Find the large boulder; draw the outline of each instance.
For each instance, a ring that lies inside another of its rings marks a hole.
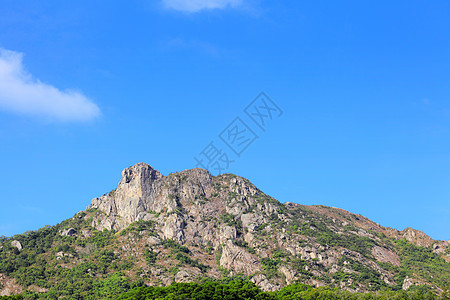
[[[70,229],[63,230],[61,233],[62,236],[75,236],[77,232],[74,228],[68,228]]]
[[[16,248],[20,251],[23,249],[22,244],[17,240],[15,240],[11,242],[11,246],[12,246]]]

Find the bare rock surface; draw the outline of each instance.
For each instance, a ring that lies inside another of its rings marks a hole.
[[[378,246],[374,246],[372,249],[372,253],[376,259],[376,261],[389,263],[395,266],[400,266],[400,260],[397,254],[393,251],[383,247]]]
[[[10,278],[4,274],[0,274],[0,288],[1,286],[0,292],[0,296],[9,296],[19,294],[23,292],[23,287],[18,284],[15,278]]]
[[[21,241],[15,240],[11,242],[11,246],[12,246],[16,248],[20,251],[23,249],[22,244],[19,242]]]
[[[77,232],[74,228],[69,228],[67,229],[62,231],[61,234],[63,236],[74,236],[78,233]]]

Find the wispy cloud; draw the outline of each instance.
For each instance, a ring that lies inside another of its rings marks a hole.
[[[43,83],[27,72],[23,64],[23,54],[13,51],[2,49],[0,47],[0,108],[15,113],[45,117],[55,120],[62,121],[86,121],[94,119],[100,115],[100,110],[98,106],[80,92],[68,90],[62,91],[51,85]]]
[[[197,12],[203,10],[222,9],[228,7],[237,7],[243,5],[243,0],[161,0],[166,8],[172,9],[189,13]]]

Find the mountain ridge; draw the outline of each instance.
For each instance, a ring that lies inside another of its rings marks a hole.
[[[450,280],[450,241],[436,241],[420,231],[410,228],[401,231],[380,225],[363,216],[354,214],[342,209],[319,205],[307,206],[290,202],[282,203],[262,192],[247,179],[233,174],[212,175],[205,169],[191,169],[164,176],[148,164],[139,163],[123,170],[121,179],[116,189],[92,200],[87,209],[56,226],[41,230],[48,242],[32,260],[25,254],[26,265],[17,267],[17,257],[32,251],[27,236],[21,235],[1,241],[0,256],[3,262],[0,269],[1,294],[16,294],[20,291],[31,290],[45,294],[52,291],[51,285],[62,281],[59,275],[51,275],[37,281],[17,273],[34,268],[43,261],[57,268],[82,269],[82,278],[106,279],[119,271],[132,282],[141,280],[148,285],[167,285],[173,282],[188,282],[208,278],[215,280],[226,277],[244,276],[266,291],[276,290],[291,283],[300,282],[315,286],[330,285],[353,291],[367,291],[385,288],[400,289],[422,286],[440,292]],[[103,257],[105,251],[110,251],[105,261],[116,262],[116,267],[106,264],[101,271],[90,263]],[[92,266],[86,270],[82,268],[86,265]]]
[[[329,207],[322,205],[304,205],[305,207],[316,208],[324,207],[339,210],[352,215],[363,218],[373,223],[391,233],[391,236],[396,237],[404,237],[410,242],[415,244],[418,246],[424,246],[429,247],[434,243],[442,240],[435,240],[422,231],[408,227],[402,230],[400,230],[390,227],[383,226],[359,214],[355,214],[341,208],[335,207]],[[125,182],[128,183],[131,178],[136,172],[138,168],[143,168],[144,172],[138,170],[137,175],[142,172],[144,180],[146,176],[147,167],[154,175],[153,179],[160,179],[168,177],[163,175],[146,163],[141,162],[123,170],[122,175],[122,179],[119,183],[119,190],[125,178]],[[175,173],[173,174],[184,174],[193,172],[197,172],[197,174],[202,174],[203,177],[213,177],[208,170],[198,168],[194,168]],[[97,201],[105,201],[105,196],[107,197],[111,194],[106,194],[101,197],[94,198],[88,208],[97,208],[102,205]],[[251,184],[253,190],[256,190],[261,193],[263,193],[253,185],[248,179],[232,174],[223,174],[228,175],[235,176]],[[141,220],[146,217],[141,216],[128,223],[128,225],[135,221]],[[299,204],[290,202],[282,203],[280,204],[299,205]],[[142,212],[146,212],[146,208],[138,205],[137,209],[142,208]],[[112,230],[114,226],[110,228],[99,226],[100,229],[106,228]],[[123,229],[122,226],[116,226],[114,229]],[[168,210],[173,210],[175,206],[171,205]],[[144,190],[141,194],[145,197],[144,193],[148,190]],[[206,186],[210,181],[202,183]],[[145,187],[147,183],[140,184]],[[126,198],[129,199],[129,193],[126,193],[128,197]],[[114,195],[116,196],[116,190],[114,190]],[[160,208],[156,208],[157,211]]]

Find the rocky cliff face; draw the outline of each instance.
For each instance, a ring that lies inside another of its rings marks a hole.
[[[85,274],[88,280],[121,270],[132,280],[141,279],[152,285],[169,285],[172,281],[187,282],[205,278],[218,279],[231,276],[244,276],[266,290],[274,290],[291,283],[300,282],[316,286],[329,285],[353,291],[364,291],[385,288],[409,288],[416,285],[425,285],[439,292],[450,280],[450,241],[435,241],[422,232],[409,228],[402,231],[381,226],[360,215],[356,215],[341,209],[322,206],[306,206],[289,202],[283,204],[265,194],[246,179],[232,174],[213,176],[205,169],[192,169],[164,176],[147,164],[140,163],[123,170],[120,182],[115,190],[93,200],[87,209],[53,228],[44,228],[41,235],[45,245],[52,241],[51,248],[42,248],[36,259],[36,268],[43,268],[42,260],[52,268],[58,266],[72,270],[76,275]],[[6,262],[4,271],[0,262],[0,279],[4,278],[4,286],[11,290],[11,285],[21,289],[40,288],[51,289],[51,284],[39,287],[36,282],[21,275],[22,271],[14,266],[18,255],[28,257],[32,251],[29,236],[20,236],[13,240],[0,242],[0,257]],[[101,268],[95,269],[98,260],[110,262]],[[52,282],[59,283],[65,280],[55,275]],[[50,237],[56,231],[58,235]]]
[[[162,186],[160,186],[162,175],[147,164],[140,163],[126,169],[122,173],[122,178],[116,190],[93,200],[89,208],[97,208],[106,214],[107,218],[105,218],[95,227],[99,228],[114,229],[119,230],[136,221],[148,219],[148,212],[162,205],[161,201],[156,201],[156,195]]]

